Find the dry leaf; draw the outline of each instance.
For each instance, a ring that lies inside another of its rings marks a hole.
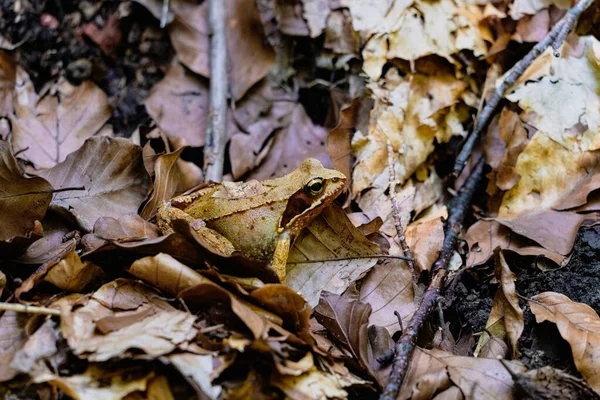
[[[52,198],[52,187],[50,183],[41,177],[27,178],[21,173],[11,152],[9,143],[0,140],[0,241],[9,241],[18,236],[27,236],[33,230],[35,221],[43,218]]]
[[[43,264],[53,259],[63,252],[66,248],[70,246],[70,238],[75,237],[76,233],[69,228],[64,220],[54,213],[50,211],[46,215],[42,221],[43,229],[43,237],[32,243],[16,261],[26,264]]]
[[[529,301],[529,305],[538,323],[549,321],[555,323],[562,337],[570,344],[574,362],[578,370],[595,392],[600,394],[600,365],[599,361],[600,355],[600,319],[595,311],[588,305],[571,301],[567,296],[552,292],[545,292],[535,296]]]
[[[440,216],[434,215],[433,216],[425,217],[413,222],[406,228],[405,233],[407,243],[413,254],[417,274],[423,271],[429,271],[434,262],[436,261],[441,251],[444,241],[444,225]]]
[[[10,380],[17,375],[19,371],[11,367],[11,362],[15,354],[24,344],[26,340],[25,326],[30,316],[24,313],[18,313],[14,311],[4,311],[0,317],[0,382],[5,382]]]
[[[493,337],[502,340],[507,340],[512,350],[512,358],[516,360],[519,356],[517,342],[524,328],[524,323],[523,312],[520,308],[515,288],[516,276],[510,269],[505,259],[501,250],[497,248],[495,251],[495,275],[500,284],[493,301],[492,308],[486,324],[487,330],[491,333]],[[485,331],[480,337],[477,347],[473,355],[477,356],[482,348],[492,339],[488,335]],[[488,357],[482,352],[481,357]]]
[[[119,138],[100,137],[88,139],[80,149],[67,157],[65,161],[48,170],[43,172],[42,176],[56,185],[58,189],[84,186],[84,190],[70,190],[62,192],[56,194],[50,207],[61,214],[74,218],[82,229],[87,232],[91,231],[97,219],[101,217],[109,217],[118,218],[129,213],[136,212],[146,195],[149,183],[149,177],[143,166],[141,148],[128,140]]]
[[[551,7],[553,5],[561,9],[567,9],[571,8],[572,2],[568,0],[516,0],[511,4],[509,14],[513,20],[517,20],[521,19],[525,15],[534,15],[540,10]]]
[[[333,51],[334,53],[347,55],[348,54],[358,54],[360,43],[360,37],[358,33],[353,30],[351,18],[347,10],[341,9],[343,10],[332,10],[327,19],[327,24],[325,30],[325,38],[324,47]]]
[[[196,317],[188,313],[177,310],[164,301],[158,299],[159,294],[148,287],[134,281],[129,281],[122,278],[104,285],[94,293],[88,304],[73,311],[63,307],[61,318],[61,332],[74,353],[91,361],[105,361],[111,358],[128,358],[130,349],[138,349],[153,357],[170,353],[179,346],[189,342],[198,332],[193,326]]]
[[[31,376],[35,376],[46,371],[48,367],[39,364],[51,359],[58,351],[57,342],[60,338],[58,330],[54,321],[50,320],[46,320],[27,340],[27,341],[20,350],[16,352],[9,366],[22,373],[26,373]]]
[[[274,52],[266,42],[257,9],[253,0],[236,0],[227,2],[228,16],[227,41],[230,67],[229,80],[233,97],[238,100],[256,83],[262,79],[270,70],[275,60]],[[195,72],[205,77],[209,77],[209,48],[208,3],[174,10],[175,19],[169,26],[169,32],[173,46],[181,62]]]
[[[300,376],[291,376],[287,375],[281,376],[275,376],[271,383],[283,391],[288,399],[301,400],[305,399],[316,400],[331,399],[348,398],[348,393],[342,387],[334,375],[325,372],[319,371],[315,369]]]
[[[176,59],[171,65],[164,78],[153,86],[145,103],[146,110],[163,132],[174,138],[182,138],[191,146],[203,146],[209,112],[208,83],[203,79],[186,70]],[[237,130],[229,111],[227,129],[228,135],[233,135]]]
[[[287,285],[302,295],[313,308],[317,304],[321,290],[325,290],[340,295],[353,282],[358,279],[376,263],[376,259],[370,258],[360,258],[345,260],[335,260],[336,258],[361,257],[380,254],[380,249],[353,226],[343,210],[335,206],[329,206],[311,224],[300,233],[293,246],[288,257],[287,268]]]
[[[143,371],[141,368],[125,370],[117,370],[99,365],[92,365],[82,374],[77,374],[65,377],[60,376],[49,373],[35,377],[35,382],[39,383],[46,382],[51,385],[62,391],[68,396],[76,400],[121,400],[127,395],[134,392],[139,391],[145,392],[149,381],[154,375],[154,372]]]
[[[398,311],[403,321],[403,326],[407,326],[413,314],[417,307],[413,286],[411,273],[406,262],[401,260],[388,260],[375,266],[361,282],[359,296],[360,301],[371,305],[373,311],[369,319],[369,324],[384,327],[392,335],[400,329],[397,318],[393,311]]]
[[[436,349],[430,350],[416,348],[408,371],[403,382],[398,399],[410,399],[412,391],[419,388],[415,387],[423,376],[430,376],[447,373],[451,384],[458,387],[463,394],[468,393],[470,398],[479,399],[512,400],[514,391],[512,377],[498,360],[492,359],[458,356]],[[513,361],[505,362],[515,373],[525,371],[521,363]],[[440,382],[439,378],[430,382],[434,383]]]
[[[89,81],[84,82],[79,86],[73,86],[65,80],[61,80],[58,85],[56,96],[48,94],[43,97],[34,105],[15,105],[15,115],[10,117],[13,127],[12,144],[16,152],[21,150],[20,156],[32,162],[36,169],[48,169],[64,161],[69,154],[79,149],[87,139],[98,133],[101,128],[111,115],[111,111],[106,94],[99,88]]]
[[[517,253],[523,256],[543,256],[551,260],[560,265],[566,257],[554,251],[543,248],[528,239],[513,232],[507,227],[496,221],[490,220],[480,220],[471,226],[467,231],[466,238],[470,250],[466,262],[466,266],[469,267],[480,265],[486,262],[493,254],[494,248],[499,247],[504,250],[509,250]]]
[[[212,384],[213,374],[217,367],[216,363],[219,360],[210,355],[201,355],[186,353],[174,354],[168,357],[169,362],[184,376],[194,382],[197,386],[207,398],[217,400],[222,391],[222,386]]]

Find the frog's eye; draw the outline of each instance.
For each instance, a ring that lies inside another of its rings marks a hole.
[[[324,189],[323,178],[318,177],[310,180],[304,187],[305,192],[310,196],[313,197],[317,196],[322,193],[323,189]]]

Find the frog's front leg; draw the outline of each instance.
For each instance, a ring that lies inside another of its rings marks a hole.
[[[288,232],[283,232],[278,239],[277,243],[271,262],[271,266],[277,275],[281,283],[286,284],[286,270],[287,260],[289,252],[291,245],[291,240],[290,236]]]
[[[160,229],[164,235],[170,234],[175,232],[172,226],[172,221],[176,219],[185,221],[190,224],[194,231],[198,234],[200,243],[205,247],[212,251],[219,253],[225,256],[231,255],[235,250],[233,244],[225,237],[214,230],[207,227],[205,223],[200,219],[196,219],[187,213],[180,209],[172,206],[169,202],[165,202],[159,209],[157,213],[157,222]]]

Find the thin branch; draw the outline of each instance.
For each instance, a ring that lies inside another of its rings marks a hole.
[[[507,89],[513,86],[515,83],[539,55],[543,53],[548,46],[553,46],[555,53],[562,42],[572,28],[579,15],[596,0],[580,0],[551,30],[543,40],[535,45],[526,56],[514,65],[504,80],[498,87],[490,99],[485,106],[478,118],[473,131],[469,135],[455,162],[453,173],[456,177],[460,174],[471,154],[477,139],[487,126],[493,115],[495,110]]]
[[[226,2],[222,0],[209,0],[209,20],[211,31],[210,74],[210,102],[209,119],[206,134],[206,139],[204,151],[204,166],[205,180],[218,182],[222,181],[225,149],[227,134],[226,129],[228,84],[227,61],[226,22],[227,15]]]
[[[466,212],[469,207],[474,192],[483,175],[484,160],[481,158],[457,196],[449,205],[449,216],[445,226],[445,236],[442,250],[432,269],[433,278],[410,322],[395,346],[395,356],[389,380],[379,400],[396,400],[404,377],[407,371],[411,357],[417,341],[418,334],[422,327],[436,308],[437,302],[441,295],[448,272],[448,267],[452,252],[454,251]]]
[[[25,313],[47,315],[60,316],[60,310],[45,307],[31,306],[26,305],[17,303],[8,303],[2,302],[0,305],[0,310],[5,311],[13,311],[21,313]]]
[[[416,275],[414,263],[414,258],[410,249],[406,241],[404,230],[402,226],[400,214],[400,208],[396,194],[396,180],[393,156],[394,152],[391,142],[388,140],[387,144],[388,156],[389,182],[389,195],[392,205],[392,213],[397,234],[398,240],[402,248],[404,255],[408,258],[407,262],[412,276],[414,289],[416,293],[418,279]]]

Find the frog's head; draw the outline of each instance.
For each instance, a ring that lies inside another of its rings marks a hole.
[[[347,184],[347,180],[346,176],[337,170],[325,168],[318,159],[308,158],[301,165],[296,172],[293,179],[297,179],[300,187],[290,196],[285,210],[282,216],[279,229],[288,231],[293,235],[297,234],[300,230],[307,226],[313,218],[320,214],[323,209],[334,201],[343,190]]]

